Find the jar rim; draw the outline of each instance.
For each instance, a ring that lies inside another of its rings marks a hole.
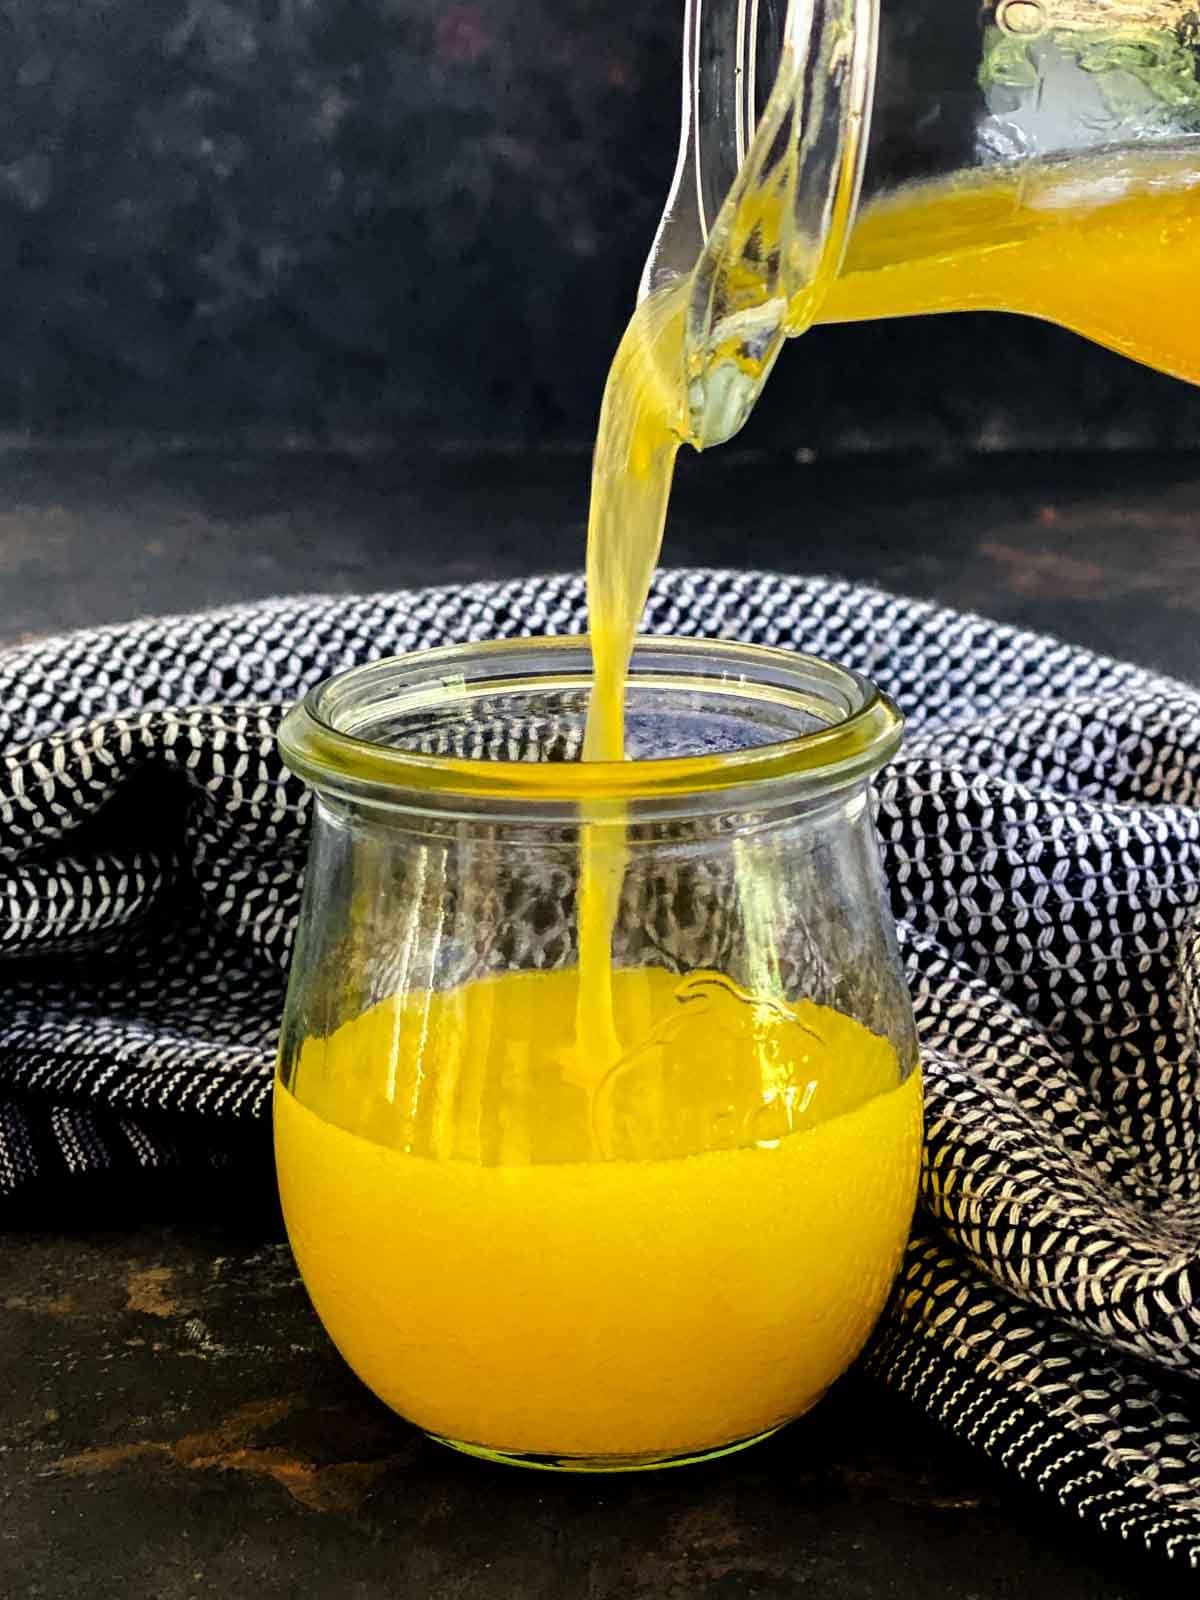
[[[528,688],[591,688],[592,649],[587,634],[496,639],[441,646],[380,659],[336,674],[310,690],[285,716],[277,738],[285,764],[316,789],[367,802],[435,804],[439,796],[555,804],[666,799],[791,780],[812,794],[834,789],[870,775],[897,750],[904,719],[894,703],[865,676],[819,657],[770,646],[700,638],[640,636],[635,642],[628,684],[669,681],[688,688],[724,686],[813,716],[817,702],[832,713],[826,725],[781,740],[729,751],[606,762],[538,762],[430,754],[352,732],[353,712],[379,705],[381,694],[408,710],[429,709],[458,696],[476,698]]]

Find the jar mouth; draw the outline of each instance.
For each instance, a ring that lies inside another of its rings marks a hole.
[[[635,758],[617,762],[584,762],[576,758],[593,675],[590,639],[582,636],[506,639],[438,647],[355,667],[321,683],[287,714],[279,731],[280,752],[289,767],[317,790],[376,804],[436,804],[440,796],[555,804],[651,800],[790,781],[812,794],[834,789],[870,775],[896,751],[904,723],[895,705],[864,676],[823,659],[772,647],[694,638],[638,638],[626,685],[626,705]],[[517,705],[544,724],[549,705],[564,719],[548,758],[512,747]],[[662,710],[657,724],[647,710],[652,706]]]

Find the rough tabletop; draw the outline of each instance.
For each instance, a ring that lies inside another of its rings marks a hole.
[[[375,1402],[342,1365],[312,1316],[283,1241],[264,1144],[263,1177],[252,1193],[168,1186],[35,1197],[0,1232],[0,1596],[332,1596],[363,1600],[876,1600],[1128,1600],[1193,1592],[1191,1583],[1078,1528],[866,1381],[852,1376],[810,1417],[754,1451],[706,1466],[597,1480],[500,1470],[431,1445]],[[587,465],[580,460],[402,461],[85,453],[7,456],[0,470],[0,638],[289,590],[383,587],[579,564]],[[904,468],[886,461],[826,467],[752,458],[685,473],[668,540],[668,559],[842,573],[1025,623],[1192,678],[1200,677],[1200,554],[1194,511],[1200,463],[1181,458],[1057,462],[1042,458]]]

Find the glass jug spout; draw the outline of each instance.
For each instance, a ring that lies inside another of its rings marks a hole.
[[[684,342],[691,442],[701,449],[729,438],[746,420],[786,337],[809,326],[842,261],[861,180],[876,47],[877,0],[686,0],[680,149],[671,190],[642,278],[641,298],[689,276]]]

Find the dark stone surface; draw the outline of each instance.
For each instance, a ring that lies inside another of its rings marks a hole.
[[[0,639],[292,591],[350,591],[578,568],[583,564],[589,469],[585,454],[480,457],[451,452],[422,456],[176,454],[112,449],[0,454]],[[682,455],[663,554],[668,564],[751,565],[851,577],[1036,628],[1188,678],[1200,680],[1200,456],[986,457],[907,464],[896,459],[800,464],[790,457],[730,449],[705,457]]]
[[[175,1600],[200,1594],[371,1600],[951,1600],[1156,1600],[1175,1592],[1173,1576],[1111,1549],[1029,1498],[884,1393],[851,1378],[814,1414],[766,1445],[710,1466],[586,1481],[486,1466],[429,1443],[381,1407],[344,1367],[316,1323],[270,1213],[196,1194],[169,1207],[185,1219],[153,1224],[101,1209],[84,1229],[0,1236],[0,1592],[12,1597]]]
[[[676,148],[681,5],[606,4],[596,0],[113,0],[5,0],[0,9],[0,426],[53,434],[121,425],[210,436],[264,428],[279,436],[581,441],[591,435],[603,380],[667,191]],[[840,450],[910,442],[926,447],[1076,445],[1163,448],[1200,441],[1200,398],[1048,326],[973,316],[824,331],[784,358],[753,437],[761,444]],[[928,137],[943,122],[914,97],[938,87],[929,44],[966,19],[968,46],[954,78],[971,83],[980,9],[959,0],[893,0],[906,26],[920,9],[937,24],[921,36],[918,63],[879,115],[889,151],[909,150],[896,106]]]
[[[0,1232],[0,1596],[14,1600],[175,1600],[203,1594],[337,1600],[1153,1600],[1194,1593],[1194,1583],[1076,1527],[885,1394],[855,1378],[779,1439],[719,1464],[648,1476],[572,1481],[476,1464],[429,1444],[376,1403],[341,1364],[311,1313],[283,1243],[265,1146],[257,1182],[232,1193],[220,1177],[114,1195],[98,1187],[31,1196]],[[586,459],[246,457],[75,451],[0,458],[0,638],[299,589],[340,590],[578,565],[582,558]],[[684,465],[668,543],[669,558],[839,572],[1010,618],[1200,678],[1200,575],[1194,458],[988,460],[927,467],[816,465],[729,453]]]

